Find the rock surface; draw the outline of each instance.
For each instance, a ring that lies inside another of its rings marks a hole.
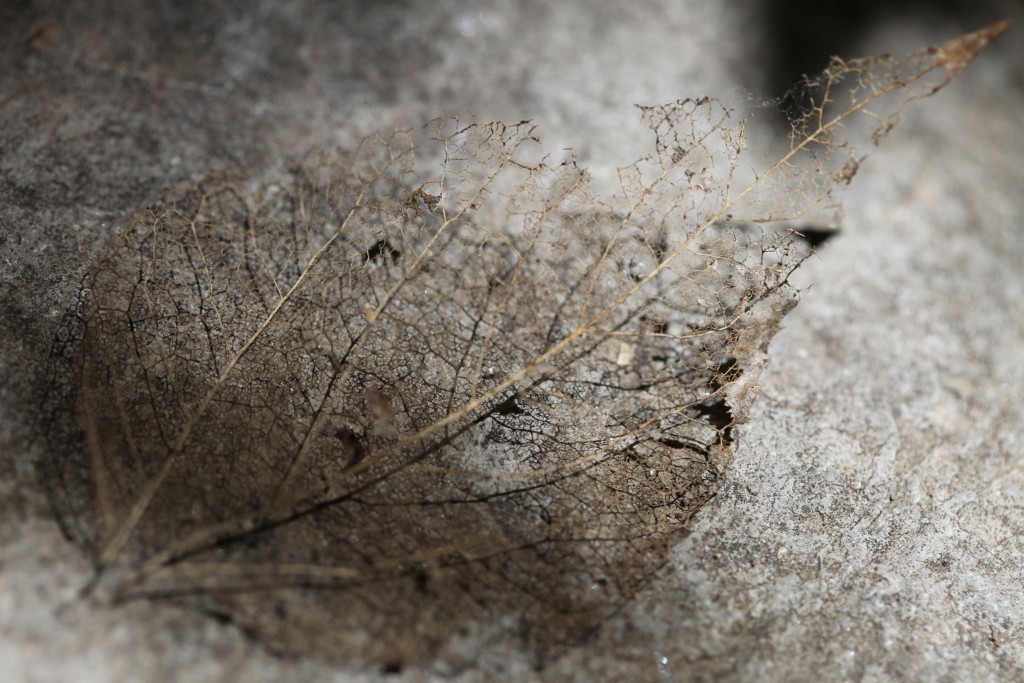
[[[511,652],[478,652],[463,642],[464,670],[405,671],[386,680],[893,680],[1017,680],[1024,677],[1024,332],[1023,131],[1024,85],[1009,65],[1023,62],[1020,48],[1004,40],[937,97],[908,112],[898,130],[871,156],[846,197],[847,224],[799,274],[808,290],[774,344],[751,422],[737,430],[739,447],[725,488],[701,514],[661,579],[581,648],[538,673]],[[0,557],[0,680],[377,680],[377,671],[345,671],[271,655],[233,630],[193,613],[143,602],[112,609],[75,597],[91,573],[87,559],[59,533],[39,480],[48,357],[62,316],[77,302],[82,277],[105,240],[166,189],[219,169],[259,177],[275,174],[313,145],[350,144],[371,130],[420,125],[438,113],[471,111],[481,118],[535,119],[550,150],[571,145],[600,178],[642,150],[643,133],[631,104],[752,87],[751,15],[725,15],[704,3],[634,3],[630,8],[593,10],[582,3],[443,2],[428,12],[405,3],[332,4],[310,2],[225,5],[69,4],[0,10],[0,257]],[[890,21],[861,52],[909,50],[974,26],[924,32]]]

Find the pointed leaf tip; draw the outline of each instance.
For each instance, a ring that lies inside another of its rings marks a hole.
[[[934,62],[935,66],[941,66],[945,67],[950,77],[955,76],[974,60],[987,44],[1009,29],[1012,24],[1012,19],[1004,19],[977,31],[959,37],[946,42],[935,51]]]

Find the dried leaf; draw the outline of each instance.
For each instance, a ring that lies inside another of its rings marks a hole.
[[[795,233],[758,224],[801,220],[832,203],[859,168],[858,138],[884,135],[907,103],[937,91],[1005,27],[1007,22],[906,58],[835,59],[822,76],[802,84],[788,149],[760,166],[747,149],[745,119],[711,97],[640,108],[655,137],[654,153],[620,169],[620,193],[601,197],[576,161],[528,163],[537,142],[530,122],[460,125],[455,119],[438,120],[434,148],[419,149],[406,133],[373,138],[346,155],[313,154],[286,178],[244,197],[231,182],[210,180],[142,214],[96,271],[84,312],[78,359],[78,416],[88,441],[85,462],[94,483],[93,513],[63,502],[65,517],[98,518],[89,535],[101,570],[97,581],[117,599],[164,597],[221,613],[284,649],[384,664],[433,657],[455,633],[496,628],[520,639],[539,664],[584,637],[651,580],[697,510],[713,495],[730,456],[731,426],[744,420],[771,337],[796,298],[787,278],[808,253]],[[857,118],[872,125],[858,134]]]

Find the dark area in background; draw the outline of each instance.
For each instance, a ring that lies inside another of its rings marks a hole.
[[[957,34],[969,32],[1006,17],[1019,16],[1024,12],[1024,3],[1020,0],[855,0],[847,2],[823,2],[819,0],[785,0],[777,2],[755,2],[764,32],[760,43],[768,47],[761,64],[765,93],[780,95],[784,93],[802,76],[817,74],[826,67],[831,56],[858,57],[856,45],[861,44],[866,33],[873,28],[885,24],[887,18],[911,17],[924,25],[940,23],[955,26]]]

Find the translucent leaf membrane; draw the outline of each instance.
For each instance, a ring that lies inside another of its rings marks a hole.
[[[979,31],[956,38],[940,46],[927,48],[903,57],[884,55],[846,60],[834,56],[823,73],[800,81],[784,96],[781,108],[790,122],[789,148],[781,150],[758,166],[758,180],[736,198],[730,211],[735,220],[757,222],[784,221],[803,221],[821,225],[835,225],[839,219],[838,192],[852,181],[864,159],[863,149],[867,140],[876,145],[892,130],[909,104],[936,93],[973,60],[988,43],[1008,29],[1011,22],[1004,20]]]
[[[600,197],[576,162],[539,160],[533,125],[437,123],[436,147],[419,150],[405,134],[369,139],[351,154],[314,153],[278,182],[245,196],[228,179],[210,180],[141,215],[96,271],[83,317],[78,366],[78,416],[87,439],[92,511],[63,502],[65,515],[96,520],[87,541],[95,548],[105,594],[120,600],[147,596],[179,600],[226,616],[279,647],[351,661],[423,660],[442,650],[451,636],[495,624],[521,640],[538,664],[583,638],[651,580],[697,510],[713,495],[730,456],[731,427],[744,419],[770,338],[796,298],[786,278],[807,254],[788,232],[758,225],[765,220],[794,219],[827,202],[851,179],[859,158],[848,133],[855,117],[868,117],[884,134],[907,102],[938,90],[965,62],[971,36],[899,61],[886,57],[840,62],[799,91],[789,146],[773,162],[747,158],[744,119],[711,97],[640,109],[655,135],[654,153],[620,169],[620,193]],[[737,181],[755,166],[752,186]]]

